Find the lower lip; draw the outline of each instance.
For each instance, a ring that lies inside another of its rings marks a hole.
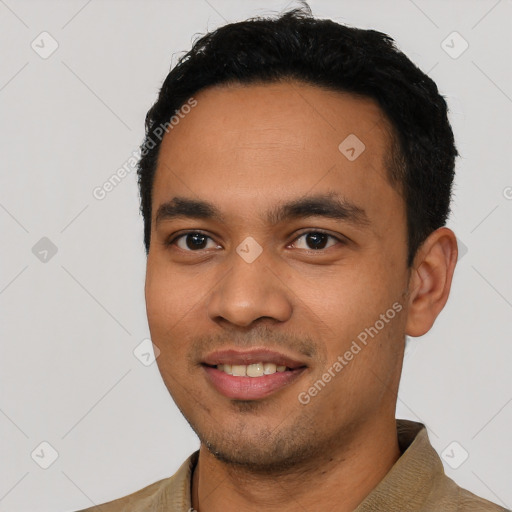
[[[258,377],[243,377],[230,375],[213,367],[203,365],[209,380],[217,391],[228,398],[242,400],[255,400],[264,398],[280,390],[298,378],[306,368],[302,368],[294,370],[275,373]]]

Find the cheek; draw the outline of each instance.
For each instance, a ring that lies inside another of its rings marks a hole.
[[[168,390],[175,401],[181,404],[192,399],[189,395],[193,390],[185,390],[182,382],[186,381],[188,369],[186,365],[186,343],[179,340],[185,340],[186,319],[187,309],[182,300],[183,293],[175,275],[171,274],[165,267],[156,265],[148,260],[145,290],[147,316],[152,342],[159,348],[159,354],[156,360],[162,378]]]
[[[168,322],[168,317],[173,309],[171,306],[173,301],[172,292],[166,280],[158,278],[148,270],[146,278],[145,297],[146,295],[146,307],[149,326],[152,332],[160,330],[163,323]]]
[[[318,327],[315,331],[319,342],[325,346],[327,353],[327,366],[331,365],[353,347],[353,342],[359,342],[361,349],[349,365],[356,373],[348,372],[351,378],[360,378],[359,369],[365,366],[378,366],[381,358],[384,365],[388,366],[389,354],[396,352],[394,341],[399,337],[400,331],[403,327],[402,317],[396,309],[403,310],[403,303],[400,291],[400,280],[398,274],[390,275],[389,270],[384,272],[382,265],[374,260],[366,265],[362,260],[359,265],[348,265],[344,268],[339,267],[321,278],[315,280],[296,276],[293,288],[297,290],[306,306],[305,313]]]
[[[148,322],[152,340],[160,350],[160,354],[157,360],[162,369],[174,373],[182,373],[188,371],[187,354],[191,341],[201,334],[199,317],[204,318],[201,314],[206,292],[209,288],[205,281],[205,275],[192,276],[180,270],[173,270],[167,262],[158,262],[156,256],[151,262],[148,258],[145,289],[146,306]]]
[[[191,294],[188,280],[184,280],[182,273],[173,271],[171,266],[159,260],[162,259],[155,256],[148,260],[146,275],[145,292],[146,306],[150,327],[167,327],[168,329],[191,308],[190,302],[195,298],[197,302],[197,294]]]
[[[335,332],[352,331],[351,327],[360,325],[360,323],[373,318],[384,306],[389,308],[387,301],[390,294],[389,283],[382,282],[382,274],[378,269],[359,264],[355,265],[340,266],[322,275],[317,275],[314,280],[303,276],[294,276],[295,282],[291,287],[299,291],[301,297],[307,305],[311,309]]]

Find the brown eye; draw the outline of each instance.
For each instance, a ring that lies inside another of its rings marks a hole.
[[[328,241],[330,239],[337,242],[342,243],[342,241],[336,237],[327,233],[320,231],[310,231],[301,234],[294,240],[294,245],[296,245],[297,241],[303,238],[305,243],[306,247],[298,247],[303,249],[312,250],[323,250],[337,244],[334,243],[327,247]]]
[[[182,234],[170,241],[168,245],[176,245],[182,250],[191,252],[205,249],[218,247],[219,246],[213,243],[213,247],[207,247],[208,240],[214,241],[210,237],[202,233],[198,232],[191,232]]]

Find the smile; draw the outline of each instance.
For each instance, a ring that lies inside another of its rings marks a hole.
[[[261,362],[247,365],[239,364],[220,364],[216,366],[217,369],[229,375],[244,377],[260,377],[264,375],[270,375],[279,372],[290,371],[291,369],[283,365],[278,365],[268,362]]]
[[[307,369],[305,366],[293,369],[288,368],[285,366],[277,366],[272,363],[255,363],[248,365],[218,365],[214,366],[202,365],[205,372],[208,383],[219,393],[225,397],[234,400],[259,400],[270,396],[282,390],[288,386],[303,374]],[[265,365],[267,373],[265,374]],[[229,373],[225,370],[232,371]]]

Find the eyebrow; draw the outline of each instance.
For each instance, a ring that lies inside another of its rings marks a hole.
[[[305,196],[276,206],[267,213],[267,224],[274,225],[296,219],[312,217],[322,217],[345,221],[359,227],[369,226],[370,221],[364,209],[350,202],[335,192]],[[156,225],[165,220],[171,220],[179,218],[210,219],[225,223],[225,219],[218,207],[208,201],[192,199],[178,196],[167,202],[162,203],[158,208],[155,221]]]

